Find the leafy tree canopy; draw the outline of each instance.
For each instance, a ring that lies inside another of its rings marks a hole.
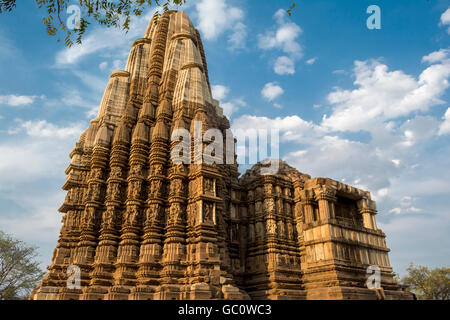
[[[65,34],[65,45],[71,47],[74,41],[81,44],[83,36],[91,23],[96,23],[104,26],[121,28],[127,32],[129,30],[131,19],[142,14],[145,9],[153,5],[157,6],[165,12],[169,10],[169,6],[185,4],[186,0],[80,0],[76,1],[64,0],[35,0],[38,8],[44,11],[43,23],[48,34],[55,37],[59,32]],[[67,21],[62,18],[66,13],[69,5],[76,3],[82,11],[76,26],[72,31],[67,25]],[[0,0],[0,13],[13,11],[16,7],[17,0]],[[155,14],[159,17],[159,11]]]
[[[15,239],[8,235],[0,231],[0,300],[9,300],[26,299],[31,293],[34,288],[42,278],[44,274],[40,268],[39,263],[35,260],[37,256],[36,248],[28,246],[23,242]]]
[[[407,268],[408,275],[401,279],[402,284],[409,286],[411,291],[420,299],[433,300],[450,300],[450,268],[447,267],[430,269],[425,266],[416,266],[411,263]]]

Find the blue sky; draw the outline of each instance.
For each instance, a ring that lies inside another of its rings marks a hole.
[[[213,93],[229,116],[233,127],[278,128],[281,134],[280,156],[301,171],[314,176],[326,176],[371,191],[378,204],[378,225],[387,235],[387,244],[392,250],[390,258],[395,271],[403,274],[408,262],[433,266],[448,266],[450,261],[450,165],[450,89],[450,0],[344,1],[331,0],[297,1],[292,17],[288,17],[283,10],[289,7],[290,1],[189,0],[185,9],[201,33],[205,48]],[[80,134],[94,117],[111,71],[123,68],[133,40],[143,36],[152,11],[134,21],[128,34],[112,29],[93,27],[86,34],[83,45],[67,49],[46,34],[34,1],[20,1],[14,14],[0,14],[0,177],[0,228],[38,247],[44,267],[48,264],[59,233],[61,216],[57,211],[66,194],[61,190],[65,177],[64,171],[69,162],[69,154]],[[381,30],[368,30],[366,8],[373,3],[381,7]]]

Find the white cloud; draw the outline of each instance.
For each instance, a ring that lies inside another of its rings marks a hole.
[[[229,49],[233,50],[236,49],[241,49],[245,47],[245,43],[248,34],[246,25],[241,22],[239,22],[234,25],[232,29],[232,33],[229,36],[228,41],[229,45]]]
[[[278,129],[280,132],[280,142],[287,142],[293,141],[302,142],[310,142],[322,136],[324,132],[321,128],[312,122],[306,121],[297,115],[284,117],[279,117],[272,119],[267,117],[263,117],[248,115],[243,115],[233,121],[232,128],[236,130],[239,129],[251,128],[258,129]]]
[[[406,120],[399,128],[399,132],[403,132],[403,141],[400,143],[408,147],[420,142],[428,140],[429,138],[437,133],[439,125],[438,120],[430,116],[416,116],[415,118]]]
[[[227,86],[221,85],[213,85],[211,89],[212,89],[212,95],[214,99],[219,100],[221,106],[223,110],[224,115],[229,118],[241,108],[247,106],[247,103],[243,99],[239,98],[235,98],[230,100],[226,100],[229,94],[230,90]]]
[[[220,101],[224,99],[225,99],[229,92],[229,88],[223,85],[213,85],[212,88],[212,94],[213,98],[218,100]]]
[[[215,40],[223,33],[230,32],[228,39],[231,49],[244,48],[247,35],[247,27],[243,22],[244,14],[243,10],[237,7],[229,6],[225,0],[201,0],[195,4],[197,12],[198,24],[198,28],[201,32],[202,36],[205,40]]]
[[[243,107],[247,106],[246,102],[244,100],[240,99],[233,99],[231,100],[220,104],[223,109],[224,115],[229,118],[231,118],[232,114],[237,112],[241,107]]]
[[[142,37],[151,18],[156,11],[156,8],[155,8],[140,16],[132,19],[128,33],[125,33],[121,28],[114,28],[101,27],[92,29],[84,38],[81,45],[75,44],[72,47],[63,49],[57,53],[55,61],[56,67],[70,67],[75,65],[87,57],[94,54],[107,52],[109,56],[114,57],[126,55],[128,51],[123,52],[124,48],[129,48],[134,40],[139,37]]]
[[[284,92],[284,90],[278,85],[276,83],[270,82],[265,85],[261,92],[262,95],[266,100],[271,101],[275,100],[277,97],[281,96]]]
[[[317,58],[315,57],[310,59],[309,59],[305,62],[310,65],[314,64],[317,60]]]
[[[103,71],[106,70],[107,66],[108,68],[108,62],[104,61],[99,64],[99,69]]]
[[[337,70],[335,70],[331,73],[339,75],[343,75],[347,73],[345,70],[339,69]]]
[[[450,108],[448,108],[443,118],[444,120],[441,124],[439,128],[439,135],[443,135],[450,134]]]
[[[1,96],[0,94],[0,105],[6,105],[14,107],[23,106],[33,104],[36,99],[40,97],[36,96],[32,96],[14,95],[5,95]],[[41,96],[42,99],[45,96]]]
[[[274,69],[275,73],[280,75],[289,74],[294,74],[295,72],[295,65],[294,61],[290,58],[286,56],[280,56],[282,57],[278,57],[276,61],[275,60]]]
[[[328,100],[334,108],[330,116],[324,116],[322,124],[332,130],[347,131],[367,130],[376,127],[376,123],[408,115],[414,112],[426,112],[430,107],[444,103],[439,99],[449,86],[448,78],[450,77],[450,60],[446,57],[439,57],[440,63],[432,64],[421,73],[417,79],[400,70],[394,71],[389,71],[387,66],[375,60],[355,62],[354,74],[356,79],[354,83],[357,88],[352,90],[337,89],[328,95]],[[427,61],[435,61],[440,54],[434,53],[423,58]]]
[[[280,109],[282,108],[282,105],[278,103],[274,103],[274,107]]]
[[[441,16],[440,20],[440,24],[444,26],[450,26],[450,6]],[[447,31],[450,35],[450,27],[448,27]]]
[[[277,74],[291,74],[295,73],[294,62],[303,56],[302,48],[297,39],[302,32],[302,29],[296,24],[287,20],[287,15],[284,9],[280,9],[275,13],[274,18],[278,26],[276,30],[269,30],[264,34],[258,34],[258,45],[260,49],[267,50],[277,49],[281,51],[286,55],[276,59],[274,70]]]
[[[448,58],[450,51],[449,49],[441,49],[438,51],[433,52],[428,55],[423,57],[422,60],[422,62],[427,62],[432,64],[433,63],[442,62],[448,59]]]
[[[48,122],[45,120],[27,121],[17,120],[18,126],[9,130],[8,133],[11,134],[16,134],[25,131],[27,135],[34,137],[56,138],[63,139],[70,137],[77,137],[83,132],[85,125],[84,123],[80,123],[72,124],[67,127],[58,127],[58,126]]]

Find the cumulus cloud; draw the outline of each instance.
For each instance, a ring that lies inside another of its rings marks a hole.
[[[269,82],[271,83],[267,83],[262,90],[261,93],[264,99],[265,99],[268,101],[273,101],[284,93],[284,91],[280,86],[273,82]]]
[[[229,88],[223,85],[213,85],[212,88],[212,94],[213,98],[218,100],[220,101],[224,99],[225,99],[229,92]]]
[[[106,70],[106,69],[108,66],[108,62],[104,61],[99,64],[99,69],[102,71]]]
[[[353,84],[358,88],[351,90],[338,88],[328,95],[328,102],[334,107],[330,116],[324,116],[322,124],[332,130],[343,131],[354,131],[367,130],[374,127],[378,122],[409,115],[414,112],[426,112],[429,108],[444,103],[440,98],[449,86],[448,78],[450,77],[450,61],[447,54],[440,51],[424,57],[422,61],[433,62],[438,62],[431,65],[422,72],[417,79],[400,70],[390,71],[387,65],[383,64],[376,60],[362,61],[355,61],[354,75],[356,79]]]
[[[14,95],[0,95],[0,105],[5,105],[14,107],[23,106],[29,105],[34,103],[36,99],[40,98],[44,98],[44,96],[34,96]]]
[[[439,128],[439,135],[443,135],[450,134],[450,108],[448,108],[443,118],[444,118],[444,120],[441,124]]]
[[[253,128],[257,130],[260,129],[277,129],[280,133],[280,142],[290,142],[295,141],[300,143],[311,142],[322,136],[324,132],[320,127],[309,121],[306,121],[297,115],[282,117],[271,118],[251,115],[243,115],[233,121],[232,128],[236,130],[238,129]]]
[[[212,94],[213,98],[219,101],[221,106],[223,110],[224,115],[229,118],[241,108],[247,106],[247,104],[242,98],[238,98],[228,99],[227,98],[230,92],[229,87],[222,85],[213,85],[211,89],[212,89]]]
[[[243,23],[244,13],[242,9],[228,5],[225,0],[200,0],[195,6],[197,11],[198,25],[197,26],[205,40],[215,40],[223,33],[228,32],[229,34],[228,41],[231,49],[243,48],[245,46],[245,42],[247,35],[247,26]]]
[[[315,57],[310,59],[309,59],[305,62],[310,65],[314,64],[317,60],[317,58]]]
[[[443,26],[448,27],[447,31],[450,35],[450,6],[441,16],[440,20],[440,24]]]
[[[274,66],[274,72],[281,75],[286,74],[291,74],[295,73],[294,62],[302,57],[302,48],[297,39],[302,32],[302,29],[295,23],[288,21],[287,14],[284,9],[279,9],[274,16],[275,21],[276,19],[277,26],[276,30],[268,30],[266,33],[258,35],[258,45],[261,50],[270,50],[275,49],[284,53],[284,55],[276,59]]]
[[[69,126],[65,127],[60,127],[44,120],[28,121],[23,121],[19,119],[15,121],[18,123],[17,127],[9,129],[8,132],[10,134],[17,134],[24,131],[28,135],[34,137],[57,138],[64,139],[68,137],[76,137],[80,135],[83,131],[86,125],[83,123],[70,124]]]
[[[274,65],[274,69],[275,73],[280,75],[289,74],[294,74],[295,72],[295,62],[290,58],[286,56],[282,56],[277,58]]]
[[[443,62],[448,59],[448,58],[450,51],[449,49],[439,49],[441,50],[437,51],[431,53],[427,55],[422,58],[422,62],[427,62],[433,64],[431,63]]]

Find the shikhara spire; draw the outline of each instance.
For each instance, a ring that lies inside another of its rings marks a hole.
[[[67,191],[67,196],[59,211],[63,213],[63,225],[48,273],[32,294],[31,299],[236,299],[375,298],[383,295],[389,298],[409,298],[393,280],[384,233],[377,228],[375,221],[376,208],[369,193],[329,179],[313,179],[280,161],[278,174],[260,175],[261,164],[257,164],[239,179],[238,164],[176,164],[169,156],[178,143],[170,138],[175,129],[185,129],[193,133],[195,121],[201,122],[203,131],[214,127],[224,133],[230,126],[217,101],[212,98],[205,55],[201,39],[185,12],[170,11],[161,16],[157,24],[151,21],[143,38],[134,41],[125,70],[112,72],[97,115],[83,134],[72,152],[63,189]],[[376,265],[380,271],[379,283],[385,292],[369,290],[366,286],[366,270],[369,265]],[[68,285],[74,276],[79,277],[79,285]],[[71,276],[67,269],[81,271]],[[191,148],[196,147],[192,133]]]

